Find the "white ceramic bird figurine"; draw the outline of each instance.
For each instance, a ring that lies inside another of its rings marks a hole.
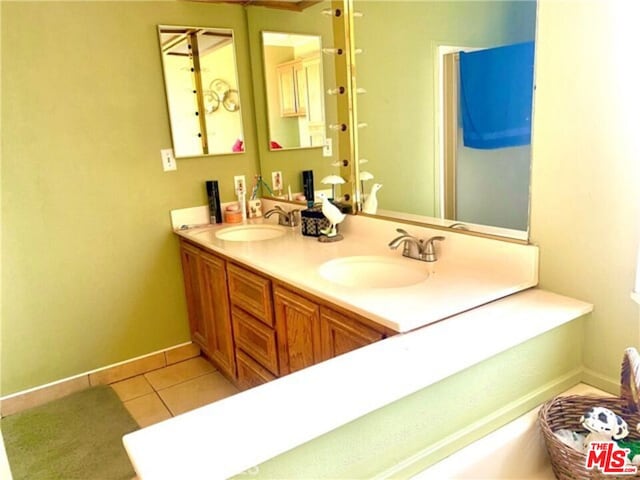
[[[376,193],[382,188],[382,184],[376,183],[372,185],[371,190],[364,203],[362,210],[365,213],[372,214],[376,214],[378,205],[377,197]]]
[[[336,225],[342,222],[346,215],[340,211],[337,207],[330,202],[327,197],[323,192],[318,195],[322,198],[322,212],[324,216],[328,219],[330,224],[328,228],[321,230],[322,233],[329,237],[333,237],[337,235]]]

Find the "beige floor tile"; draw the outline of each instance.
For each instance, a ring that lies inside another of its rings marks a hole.
[[[160,391],[158,393],[173,415],[177,415],[213,402],[232,395],[239,392],[237,388],[217,371],[168,388]]]
[[[123,402],[154,392],[152,387],[143,375],[142,375],[125,380],[110,385],[116,392]]]
[[[207,360],[202,357],[198,357],[172,365],[162,369],[147,373],[145,377],[156,391],[184,382],[215,371],[215,369]]]
[[[145,427],[167,419],[172,416],[156,393],[152,393],[124,402],[124,405],[136,421],[140,427]]]
[[[171,365],[192,358],[200,356],[200,347],[194,343],[189,344],[169,350],[165,351],[166,361],[167,365]]]

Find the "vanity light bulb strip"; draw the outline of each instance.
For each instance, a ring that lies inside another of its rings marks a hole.
[[[329,8],[330,9],[324,9],[320,12],[324,15],[329,16],[334,16],[339,17],[343,14],[342,13],[341,9],[335,9],[335,12],[333,9]]]
[[[327,90],[327,94],[330,95],[344,94],[346,90],[345,87],[341,86],[335,88]]]
[[[323,48],[322,51],[323,53],[328,54],[338,55],[342,55],[344,52],[342,48]]]

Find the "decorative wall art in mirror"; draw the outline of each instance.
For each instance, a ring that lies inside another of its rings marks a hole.
[[[533,44],[536,22],[536,3],[532,0],[502,1],[355,1],[355,10],[362,12],[362,18],[355,18],[353,32],[355,43],[364,53],[355,57],[357,87],[366,89],[367,94],[358,97],[357,120],[368,125],[358,130],[358,167],[364,199],[374,184],[384,185],[377,193],[378,215],[409,219],[444,226],[453,226],[526,240],[528,227],[530,162],[531,156],[530,141],[469,146],[464,139],[463,120],[470,107],[479,104],[486,113],[471,113],[471,125],[494,121],[490,116],[498,112],[508,123],[512,117],[531,122],[533,79]],[[477,71],[461,79],[459,63],[460,51],[467,52],[470,59],[485,58]],[[525,106],[528,113],[517,112],[498,106],[501,101]],[[502,59],[498,53],[525,45],[526,53],[506,54]],[[517,123],[501,125],[502,130],[516,130],[523,126]],[[486,95],[477,87],[488,88]],[[514,97],[499,97],[506,92]]]
[[[321,55],[321,37],[317,35],[309,35],[262,31],[263,62],[266,92],[269,138],[269,149],[273,150],[318,147],[322,147],[325,142],[325,121],[323,75],[323,67]]]
[[[227,29],[162,25],[158,27],[163,66],[165,86],[170,119],[172,138],[175,156],[182,157],[239,153],[244,151],[244,140],[233,30]]]

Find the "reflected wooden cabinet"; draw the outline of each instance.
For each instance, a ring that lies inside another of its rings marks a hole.
[[[236,379],[236,370],[235,359],[225,263],[223,259],[201,250],[185,242],[181,242],[181,254],[190,328],[193,341],[199,345],[204,353],[209,357],[222,373],[232,379]]]
[[[278,81],[280,96],[280,113],[282,117],[302,116],[306,116],[306,85],[303,66],[301,61],[296,60],[278,65],[277,68]]]
[[[280,116],[285,117],[307,117],[310,124],[324,124],[323,94],[322,87],[322,69],[319,57],[311,57],[283,63],[277,66],[277,71],[280,99]]]

